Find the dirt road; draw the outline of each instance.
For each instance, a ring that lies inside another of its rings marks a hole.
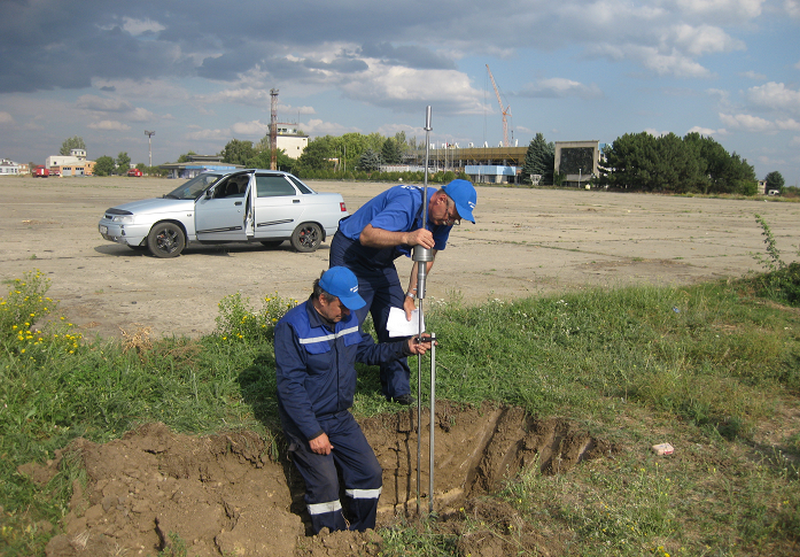
[[[765,253],[762,232],[753,215],[760,214],[767,220],[786,261],[796,259],[794,241],[800,234],[800,205],[761,198],[757,200],[722,200],[604,192],[478,187],[477,223],[454,228],[448,248],[440,254],[428,281],[428,298],[441,299],[459,297],[471,304],[494,298],[508,299],[589,287],[610,287],[632,283],[685,284],[725,277],[737,277],[760,268],[751,253]],[[0,261],[0,280],[9,281],[37,268],[51,279],[50,297],[60,301],[59,312],[76,325],[84,335],[119,336],[121,332],[149,326],[153,335],[199,336],[213,332],[219,300],[238,291],[258,310],[265,295],[304,299],[314,278],[327,267],[329,240],[315,254],[294,253],[287,243],[273,251],[259,245],[193,246],[177,259],[161,260],[103,240],[96,229],[104,209],[124,202],[163,195],[178,185],[177,180],[138,178],[54,178],[44,179],[0,177]],[[309,182],[316,190],[341,192],[351,213],[389,184],[325,182]],[[410,260],[398,260],[401,277],[409,275]]]

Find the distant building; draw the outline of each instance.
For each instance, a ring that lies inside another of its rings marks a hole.
[[[89,176],[93,175],[95,161],[88,161],[85,149],[71,149],[69,155],[56,155],[47,157],[45,163],[45,167],[49,169],[52,175],[59,176]]]
[[[466,165],[463,172],[467,174],[474,183],[488,183],[492,184],[513,183],[517,182],[518,167],[505,165]]]
[[[281,123],[277,123],[277,148],[284,150],[287,156],[293,159],[299,158],[308,144],[309,136],[303,133],[298,129],[297,124]]]
[[[565,175],[564,186],[582,187],[589,184],[590,180],[599,175],[599,165],[601,153],[599,141],[555,141],[555,158],[554,171],[557,176],[560,172]]]
[[[24,173],[23,166],[27,169],[27,165],[21,165],[13,161],[6,159],[0,159],[0,176],[4,176],[17,175]]]
[[[193,178],[206,171],[227,171],[242,168],[242,165],[231,164],[222,162],[222,157],[219,155],[187,155],[188,161],[179,163],[167,163],[158,166],[168,171],[168,178],[179,178],[188,179]]]

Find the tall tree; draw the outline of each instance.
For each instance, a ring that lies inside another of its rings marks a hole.
[[[619,137],[609,146],[604,149],[605,160],[600,169],[600,183],[614,188],[646,191],[652,188],[653,167],[657,151],[655,137],[645,132],[635,134],[625,134]]]
[[[267,150],[261,150],[255,155],[246,161],[245,161],[244,165],[249,168],[269,169],[271,165],[271,152],[268,148]],[[291,171],[295,161],[285,153],[284,149],[278,149],[276,159],[278,170],[287,171]]]
[[[69,156],[72,149],[81,149],[86,150],[86,146],[84,140],[78,136],[74,136],[67,139],[63,142],[59,152],[60,155],[65,156]]]
[[[223,162],[233,164],[246,165],[246,161],[255,156],[257,153],[251,141],[231,139],[220,154],[222,155]]]
[[[767,174],[765,178],[766,184],[766,190],[767,194],[770,190],[778,190],[781,195],[784,191],[785,179],[779,171],[772,171]]]
[[[389,164],[391,165],[400,163],[402,159],[402,152],[397,142],[394,138],[387,138],[384,142],[381,151],[381,157],[383,164]]]
[[[358,162],[358,169],[369,172],[380,170],[381,159],[379,154],[371,149],[368,149],[363,152]]]
[[[701,162],[696,150],[688,147],[677,135],[670,133],[656,139],[656,157],[654,161],[651,190],[672,193],[683,193],[697,191],[702,181],[701,169],[705,166]]]
[[[122,175],[127,173],[130,168],[131,159],[126,152],[120,152],[116,160],[117,169],[117,173]]]
[[[524,183],[532,183],[531,175],[541,175],[540,184],[547,185],[553,184],[553,177],[555,157],[555,147],[553,142],[547,143],[542,133],[537,133],[530,143],[527,150],[522,172],[522,178]]]
[[[105,155],[98,158],[95,162],[93,173],[97,176],[108,176],[114,172],[116,168],[115,160],[109,156]]]
[[[341,157],[340,146],[337,138],[327,135],[316,138],[310,141],[297,161],[296,167],[300,172],[302,169],[317,170],[332,169],[334,165],[333,159]]]

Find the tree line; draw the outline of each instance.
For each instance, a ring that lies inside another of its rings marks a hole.
[[[729,153],[715,139],[693,132],[682,138],[672,133],[656,137],[646,132],[623,135],[602,150],[598,176],[587,176],[587,183],[608,189],[645,192],[754,195],[757,191],[757,180],[753,166],[735,152]],[[403,131],[389,137],[376,134],[349,133],[338,136],[325,135],[310,140],[299,159],[292,159],[280,148],[276,154],[277,167],[306,179],[353,179],[422,181],[424,172],[381,172],[381,167],[415,162],[420,147],[416,137],[407,138]],[[520,178],[522,184],[550,185],[561,186],[566,178],[563,173],[555,173],[555,143],[546,141],[542,133],[537,133],[528,146]],[[271,168],[270,138],[268,134],[258,142],[234,139],[228,142],[219,154],[224,162],[252,168]],[[125,174],[130,167],[130,157],[122,151],[115,159],[106,155],[97,159],[95,169],[96,175]],[[784,193],[785,185],[781,172],[774,171],[766,174],[766,189]],[[62,155],[74,148],[86,149],[83,140],[76,136],[65,141],[61,150]],[[457,175],[450,170],[429,176],[432,182],[448,181]],[[136,167],[151,174],[159,172],[140,164]],[[178,162],[186,162],[194,152],[179,156]]]
[[[693,132],[681,138],[672,133],[657,137],[645,132],[634,134],[625,134],[603,149],[600,159],[599,176],[588,176],[586,181],[593,185],[615,190],[668,193],[733,194],[752,196],[757,193],[757,180],[753,166],[735,152],[729,154],[715,139]],[[554,174],[555,160],[555,144],[546,142],[542,133],[537,133],[529,145],[522,171],[522,183],[532,183],[531,176],[539,177],[541,185],[562,185],[565,175]],[[784,194],[784,179],[779,171],[772,171],[765,176],[766,191],[775,190]]]

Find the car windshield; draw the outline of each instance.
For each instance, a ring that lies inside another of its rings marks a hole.
[[[210,186],[219,180],[223,174],[211,173],[204,173],[186,182],[163,197],[174,199],[192,200],[196,199]]]

